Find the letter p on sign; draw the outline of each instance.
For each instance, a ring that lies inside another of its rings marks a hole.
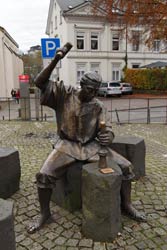
[[[58,38],[42,38],[41,41],[42,57],[45,58],[53,58],[55,54],[56,50],[56,49],[60,47],[60,39]]]

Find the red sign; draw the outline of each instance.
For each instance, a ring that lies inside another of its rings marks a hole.
[[[20,82],[29,83],[29,79],[30,79],[29,75],[19,75],[19,80]]]

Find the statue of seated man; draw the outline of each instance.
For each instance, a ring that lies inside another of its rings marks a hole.
[[[111,126],[106,120],[106,112],[103,103],[95,97],[102,80],[101,76],[94,72],[88,72],[83,75],[80,81],[81,90],[79,90],[70,86],[66,86],[61,82],[54,82],[48,79],[50,76],[57,63],[63,58],[71,47],[68,42],[64,47],[60,48],[56,53],[54,58],[51,62],[37,77],[35,81],[36,86],[41,89],[41,104],[49,107],[55,110],[56,114],[57,128],[58,139],[53,150],[45,162],[40,171],[36,176],[38,191],[38,195],[40,206],[40,217],[38,221],[29,226],[28,231],[29,233],[33,233],[41,228],[51,216],[51,213],[49,205],[53,188],[57,180],[62,177],[68,167],[76,161],[81,161],[84,163],[98,161],[99,157],[98,153],[101,145],[108,146],[112,143],[114,136]],[[131,181],[133,177],[132,166],[130,162],[112,150],[108,147],[108,157],[112,157],[121,169],[123,174],[123,179],[121,187],[121,209],[130,217],[139,221],[145,221],[145,216],[139,213],[131,204]],[[101,134],[100,127],[100,121],[106,122],[106,132]]]

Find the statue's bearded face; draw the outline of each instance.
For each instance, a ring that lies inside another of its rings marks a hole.
[[[80,96],[80,100],[83,102],[88,102],[90,101],[96,96],[98,91],[98,87],[97,86],[87,85],[82,85],[81,87]]]

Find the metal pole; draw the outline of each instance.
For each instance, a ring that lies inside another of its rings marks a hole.
[[[112,98],[111,100],[111,124],[112,122]]]
[[[167,124],[167,98],[166,100],[166,126]]]
[[[10,98],[8,98],[8,104],[9,116],[9,122],[10,120]]]
[[[115,109],[117,120],[119,125],[120,125],[120,121],[117,109]]]
[[[128,125],[130,122],[130,99],[129,97],[129,102],[128,115]]]
[[[41,104],[41,121],[43,121],[43,108]]]
[[[150,122],[150,108],[149,97],[147,100],[147,124],[151,123]]]

